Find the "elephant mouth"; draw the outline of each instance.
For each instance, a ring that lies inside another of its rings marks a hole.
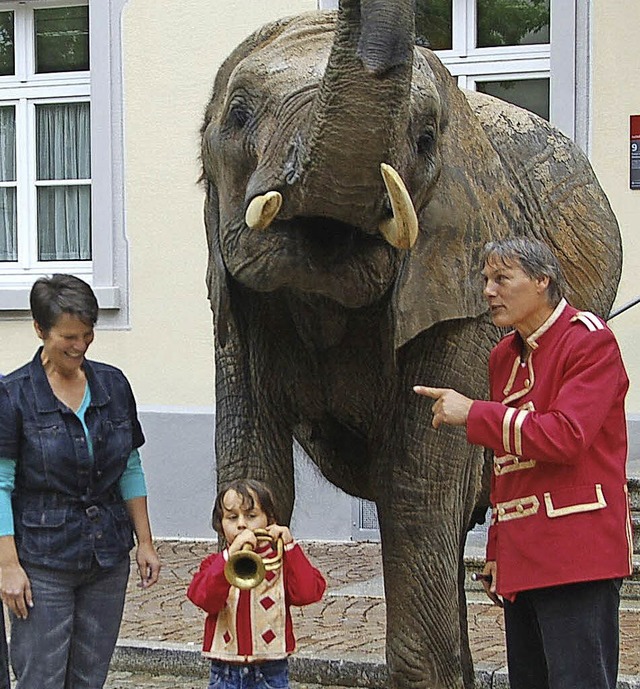
[[[251,289],[262,292],[270,292],[281,289],[287,289],[300,295],[319,295],[337,302],[348,308],[357,308],[374,303],[386,292],[397,274],[401,255],[377,234],[372,234],[358,227],[331,218],[298,216],[287,220],[279,219],[271,224],[268,232],[259,232],[245,227],[242,243],[245,249],[241,252],[235,251],[226,253],[227,267],[237,280]]]
[[[380,171],[387,194],[388,206],[390,211],[389,216],[380,221],[377,228],[379,235],[391,246],[397,249],[411,249],[416,241],[418,233],[418,222],[416,212],[411,198],[403,180],[397,171],[390,165],[381,162]],[[283,200],[282,194],[276,190],[270,190],[265,193],[254,196],[248,204],[245,213],[245,222],[248,228],[258,231],[271,232],[282,208]]]
[[[378,236],[372,235],[359,228],[340,221],[321,217],[297,217],[291,220],[274,223],[272,230],[276,235],[280,234],[283,239],[291,241],[293,250],[300,249],[300,255],[318,265],[339,263],[368,250],[385,244]]]

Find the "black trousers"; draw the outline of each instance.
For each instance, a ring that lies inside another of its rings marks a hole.
[[[505,600],[504,610],[510,689],[615,689],[617,681],[619,650],[619,606],[621,578],[544,588],[519,593],[513,603]]]

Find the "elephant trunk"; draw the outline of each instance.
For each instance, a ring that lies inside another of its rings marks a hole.
[[[287,165],[286,185],[280,198],[259,198],[248,215],[258,230],[269,224],[274,216],[289,218],[299,215],[331,218],[373,233],[380,231],[396,246],[410,246],[417,236],[417,221],[407,192],[400,178],[392,169],[400,167],[406,154],[403,148],[408,126],[414,38],[413,0],[392,3],[387,0],[341,0],[333,43],[326,70],[310,111],[307,127],[293,145]],[[397,212],[397,222],[389,217]]]

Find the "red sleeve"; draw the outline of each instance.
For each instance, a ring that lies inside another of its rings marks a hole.
[[[520,410],[495,402],[475,401],[470,408],[467,427],[467,438],[469,442],[489,447],[499,456],[512,453],[542,461],[574,465],[591,445],[604,424],[615,403],[623,397],[628,383],[617,344],[611,331],[605,330],[589,333],[575,341],[571,351],[566,358],[567,363],[555,396],[543,411]],[[519,433],[522,451],[514,453],[514,436]]]
[[[298,606],[307,605],[319,601],[322,597],[326,588],[326,582],[321,573],[312,565],[299,545],[294,543],[292,547],[286,546],[283,568],[285,590],[288,604]]]
[[[198,571],[194,576],[187,590],[187,596],[194,604],[210,614],[216,614],[224,607],[231,587],[224,575],[224,567],[226,563],[223,553],[216,553],[203,560]]]

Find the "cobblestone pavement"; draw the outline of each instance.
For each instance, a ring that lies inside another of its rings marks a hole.
[[[105,689],[206,689],[207,680],[184,676],[164,675],[154,676],[142,674],[125,672],[113,672],[105,685]],[[347,689],[344,687],[310,684],[302,684],[290,681],[290,689]]]
[[[384,658],[385,614],[382,586],[380,548],[378,544],[362,543],[309,542],[302,544],[310,558],[326,577],[328,584],[327,594],[321,602],[304,608],[293,608],[294,622],[300,656],[380,661]],[[168,642],[200,646],[204,615],[185,598],[186,587],[200,562],[215,546],[212,542],[160,541],[158,547],[163,564],[160,583],[146,592],[136,587],[136,579],[132,576],[120,635],[122,639]],[[472,591],[468,608],[469,635],[474,662],[500,667],[505,664],[503,621],[500,608],[485,603],[483,594],[475,596]],[[640,608],[621,610],[621,644],[620,673],[624,675],[640,675]],[[113,689],[137,686],[121,673],[108,686]],[[188,680],[183,684],[153,684],[158,689],[176,686],[202,688],[203,681]]]

